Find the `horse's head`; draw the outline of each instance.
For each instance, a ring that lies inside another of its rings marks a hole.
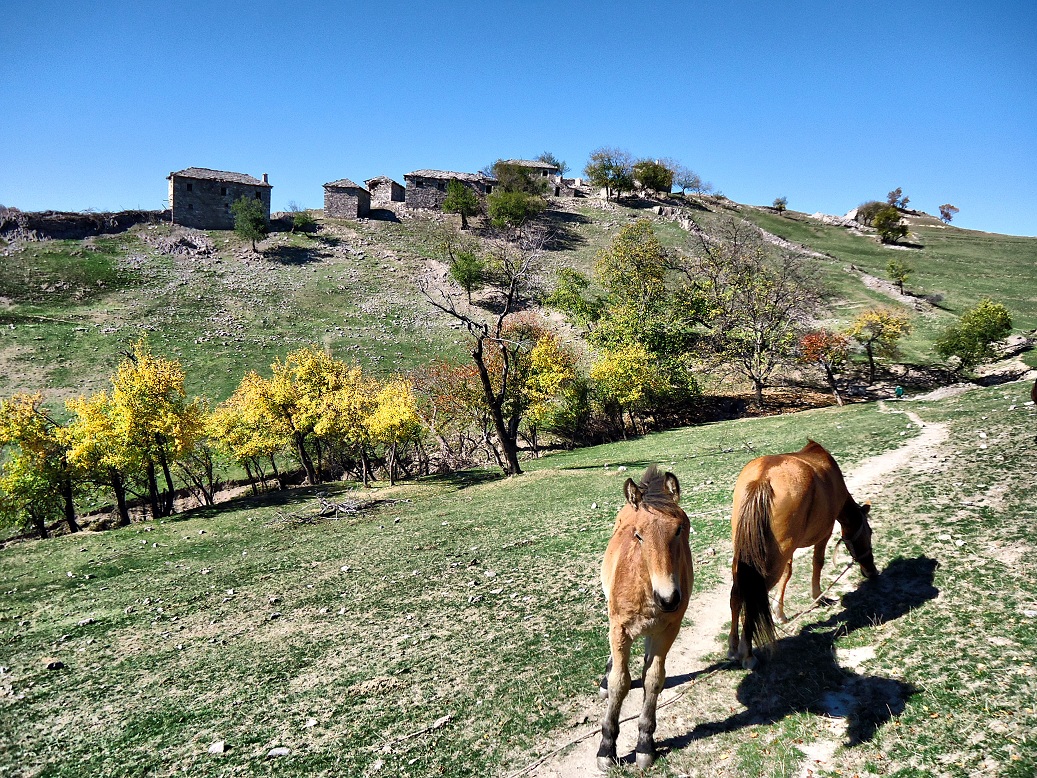
[[[860,567],[862,574],[867,578],[875,578],[879,573],[875,565],[872,544],[872,531],[868,519],[871,506],[869,502],[859,506],[852,498],[848,502],[844,514],[851,520],[842,522],[842,538],[851,556]]]
[[[624,489],[627,502],[624,529],[637,544],[643,572],[651,586],[655,606],[666,612],[676,611],[689,593],[681,590],[682,566],[690,562],[690,555],[681,552],[687,548],[691,522],[678,504],[680,492],[679,480],[671,473],[661,473],[653,467],[647,471],[640,485],[627,478]]]

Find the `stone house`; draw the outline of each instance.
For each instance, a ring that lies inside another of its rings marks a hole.
[[[413,209],[423,209],[440,210],[447,195],[447,184],[452,180],[456,180],[476,193],[481,199],[492,192],[497,180],[482,174],[434,170],[418,170],[405,175],[406,189],[406,205]]]
[[[267,221],[270,216],[272,186],[268,182],[267,174],[260,180],[246,174],[192,167],[169,174],[169,203],[172,223],[199,229],[233,229],[234,223],[231,204],[243,197],[260,201]]]
[[[372,204],[385,204],[393,202],[405,202],[405,188],[401,185],[385,175],[366,180],[364,182],[370,194]]]
[[[537,160],[525,160],[512,159],[508,160],[502,160],[504,164],[516,166],[530,169],[535,176],[552,181],[559,177],[559,170],[557,166]]]
[[[329,218],[345,218],[349,219],[366,218],[370,214],[371,194],[367,190],[350,180],[346,178],[324,184],[324,217]]]

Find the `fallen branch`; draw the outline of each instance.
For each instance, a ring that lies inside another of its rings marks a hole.
[[[418,731],[402,736],[396,738],[388,742],[379,748],[380,751],[386,753],[390,751],[392,747],[400,743],[442,728],[453,719],[453,714],[446,714],[433,722],[432,724]]]

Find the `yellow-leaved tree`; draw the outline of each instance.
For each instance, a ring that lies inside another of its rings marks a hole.
[[[377,393],[372,410],[363,421],[371,444],[383,446],[384,450],[390,485],[395,484],[397,461],[400,446],[416,439],[420,432],[420,422],[417,410],[417,402],[411,385],[406,379],[395,378],[388,381]]]
[[[869,364],[869,384],[874,383],[876,370],[875,365],[875,354],[891,358],[897,354],[899,340],[911,330],[910,320],[906,314],[885,306],[868,309],[859,314],[851,324],[846,333],[851,338],[863,346],[867,355]]]
[[[531,350],[525,388],[529,402],[526,419],[534,454],[538,453],[538,430],[545,429],[572,439],[580,420],[586,421],[587,411],[585,381],[581,381],[578,369],[579,358],[576,352],[553,333],[543,333]]]
[[[90,481],[112,489],[116,499],[119,527],[130,524],[126,495],[128,481],[141,473],[143,468],[139,450],[130,445],[125,427],[109,393],[102,391],[87,398],[79,397],[65,401],[71,417],[62,432],[68,451],[68,461]]]
[[[185,390],[183,370],[179,362],[153,354],[146,337],[135,342],[112,378],[112,406],[116,425],[123,432],[128,446],[136,453],[143,465],[153,517],[167,516],[173,512],[174,487],[171,469],[173,463],[186,456],[200,439],[204,430],[205,406],[199,398],[188,400]],[[165,493],[160,495],[157,482],[157,469],[161,469],[165,484]]]
[[[606,412],[614,420],[625,440],[626,430],[623,420],[623,411],[627,412],[635,435],[638,431],[634,413],[643,410],[648,406],[651,398],[666,384],[656,362],[644,347],[638,344],[631,344],[604,352],[600,358],[592,367],[590,375],[596,393]]]
[[[21,528],[32,527],[43,537],[47,537],[47,522],[64,515],[71,532],[78,531],[74,505],[74,490],[76,475],[68,459],[68,450],[62,434],[62,428],[44,408],[41,394],[21,393],[0,401],[0,523],[11,523]]]
[[[233,394],[210,413],[206,420],[206,434],[226,454],[244,467],[255,494],[256,490],[256,478],[265,483],[265,462],[269,462],[272,472],[280,487],[284,486],[281,473],[277,467],[276,456],[291,448],[292,443],[291,430],[285,421],[273,413],[269,402],[270,390],[267,380],[253,370],[246,374]]]

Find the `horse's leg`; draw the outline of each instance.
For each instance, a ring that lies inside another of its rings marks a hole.
[[[604,674],[599,685],[599,695],[603,698],[608,697],[608,679],[613,666],[613,659],[612,661],[611,653],[607,662]]]
[[[642,711],[638,721],[639,733],[635,753],[635,760],[638,767],[645,770],[653,764],[656,758],[654,735],[657,724],[657,710],[658,696],[664,686],[666,677],[665,658],[676,637],[680,624],[679,620],[673,627],[660,635],[646,637],[645,650],[645,662],[643,679],[644,697]]]
[[[791,556],[777,584],[779,592],[777,611],[777,618],[778,622],[783,624],[788,621],[784,611],[784,599],[786,588],[791,576],[792,570],[792,559]]]
[[[606,772],[617,763],[616,740],[619,730],[619,715],[622,703],[631,686],[631,680],[628,665],[632,641],[620,626],[614,624],[610,630],[611,666],[607,682],[608,696],[606,711],[602,724],[602,738],[597,754],[597,766],[602,772]]]
[[[734,660],[739,658],[739,620],[741,616],[743,601],[736,582],[732,584],[730,597],[731,619],[731,625],[729,635],[729,642],[728,659]]]
[[[818,600],[821,595],[821,588],[820,583],[821,571],[825,560],[826,550],[828,540],[827,538],[814,545],[813,555],[813,564],[811,580],[811,595],[813,600]]]

